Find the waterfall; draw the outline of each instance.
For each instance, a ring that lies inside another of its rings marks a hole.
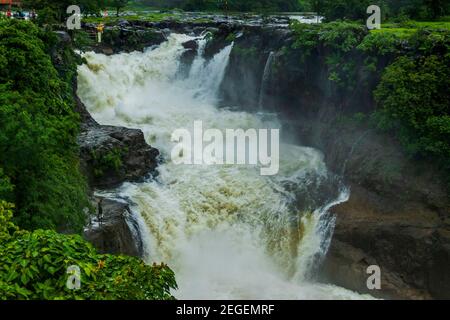
[[[208,61],[202,53],[207,40],[174,33],[158,47],[141,52],[126,53],[110,56],[90,52],[84,55],[87,62],[78,69],[79,95],[94,118],[101,124],[118,125],[142,129],[147,141],[160,150],[165,161],[160,165],[158,178],[141,183],[126,183],[112,192],[115,196],[128,199],[134,204],[133,211],[139,213],[145,226],[146,235],[144,239],[149,263],[164,261],[175,271],[179,289],[172,294],[181,299],[360,299],[360,295],[336,286],[316,283],[310,275],[316,262],[325,254],[330,240],[334,222],[328,211],[331,206],[346,199],[347,189],[326,169],[322,154],[315,149],[283,143],[280,148],[280,173],[275,177],[260,176],[258,166],[218,165],[177,165],[170,161],[170,153],[173,145],[170,139],[172,131],[179,128],[192,129],[194,120],[202,120],[206,128],[224,129],[229,128],[280,128],[277,119],[267,121],[254,114],[217,108],[217,92],[223,79],[233,45],[228,46]],[[187,78],[179,76],[180,58],[184,51],[182,44],[191,39],[198,40],[200,49]]]
[[[259,106],[259,111],[262,112],[264,108],[264,101],[267,89],[267,86],[270,79],[273,61],[274,61],[274,53],[272,50],[269,55],[267,60],[265,66],[261,83],[258,108]]]
[[[199,41],[199,48],[197,56],[193,63],[189,76],[186,83],[194,90],[196,90],[195,98],[203,101],[207,100],[214,104],[219,87],[224,76],[225,71],[231,51],[234,45],[234,42],[215,55],[211,61],[206,61],[203,56],[204,50],[207,42],[206,38],[201,38]]]

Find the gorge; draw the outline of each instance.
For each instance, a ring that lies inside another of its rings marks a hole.
[[[166,261],[176,272],[180,289],[174,295],[179,298],[225,298],[229,299],[282,298],[351,298],[353,293],[338,288],[304,282],[296,283],[306,278],[316,262],[326,252],[332,230],[332,218],[327,216],[329,207],[344,200],[348,196],[345,187],[328,172],[318,151],[294,145],[283,145],[280,158],[282,174],[273,179],[262,177],[254,166],[221,165],[176,165],[168,160],[159,165],[159,177],[140,184],[126,184],[112,192],[113,196],[129,199],[145,221],[147,227],[145,244],[149,261]],[[89,53],[84,56],[89,63],[79,68],[79,95],[91,114],[100,124],[117,125],[138,128],[144,132],[147,141],[161,150],[163,157],[168,158],[172,144],[170,140],[172,131],[178,128],[192,126],[195,120],[200,119],[213,128],[257,128],[278,127],[275,119],[268,122],[250,113],[218,109],[215,105],[232,46],[225,47],[209,61],[204,60],[201,49],[193,62],[188,78],[178,77],[180,57],[185,50],[182,44],[194,38],[180,34],[172,34],[167,41],[155,48],[140,52],[107,56]],[[310,188],[325,190],[324,184],[335,185],[334,190],[310,204],[302,199],[300,187],[306,196],[313,198]]]
[[[294,33],[282,23],[267,26],[249,22],[165,23],[148,25],[138,21],[121,23],[124,27],[112,26],[105,38],[109,41],[84,54],[86,63],[78,69],[78,95],[94,119],[100,124],[140,129],[144,134],[146,142],[161,152],[157,173],[140,182],[130,182],[98,192],[101,197],[126,200],[140,221],[144,260],[148,262],[166,262],[175,272],[179,286],[174,297],[192,299],[352,299],[371,298],[343,288],[384,298],[414,298],[449,297],[449,202],[438,172],[431,168],[420,171],[420,165],[404,156],[397,142],[367,125],[355,122],[347,115],[370,111],[375,107],[371,92],[378,80],[378,75],[364,73],[364,61],[358,56],[350,57],[357,65],[351,79],[357,86],[350,90],[330,82],[329,67],[324,62],[328,49],[320,47],[300,65],[298,53],[293,49]],[[192,128],[195,120],[202,120],[208,128],[281,129],[280,173],[273,177],[262,177],[257,166],[175,165],[170,159],[172,131],[181,128]],[[382,271],[382,291],[376,292],[366,289],[366,267],[379,264]],[[377,68],[385,68],[391,58],[378,59]],[[134,36],[149,33],[137,41]]]

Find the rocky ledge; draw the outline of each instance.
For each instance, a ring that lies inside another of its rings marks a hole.
[[[96,197],[94,201],[97,206],[97,214],[92,217],[90,223],[84,232],[85,239],[93,244],[100,253],[119,254],[140,257],[143,255],[143,244],[141,239],[140,228],[136,218],[126,201],[113,199],[109,199],[101,197]]]
[[[82,171],[88,179],[89,186],[93,189],[95,188],[108,189],[116,187],[122,183],[127,181],[134,182],[140,181],[151,175],[155,175],[155,170],[158,164],[159,155],[159,151],[146,143],[143,132],[138,129],[133,129],[122,127],[101,125],[96,122],[89,113],[85,106],[76,94],[77,88],[76,82],[74,88],[76,100],[76,109],[81,118],[81,131],[78,137],[78,143],[80,147],[80,163]]]
[[[126,181],[139,181],[154,171],[157,165],[158,150],[146,144],[142,131],[123,127],[105,126],[96,125],[92,126],[81,132],[78,139],[81,151],[81,165],[86,175],[91,186],[95,188],[112,188]]]
[[[75,84],[76,108],[81,117],[81,131],[78,137],[78,143],[80,147],[80,167],[87,178],[92,191],[96,189],[111,189],[127,181],[136,182],[156,174],[155,170],[158,163],[159,151],[146,143],[142,130],[120,127],[100,125],[93,119],[82,102],[76,95],[76,82]],[[125,200],[109,199],[101,197],[93,197],[92,201],[96,211],[91,217],[91,221],[84,231],[84,237],[89,241],[102,253],[121,254],[141,257],[143,253],[140,229],[136,217],[130,209],[129,203]]]
[[[382,134],[363,128],[333,126],[327,126],[320,130],[320,125],[316,125],[316,146],[325,151],[327,164],[333,171],[342,173],[351,191],[349,201],[332,208],[337,217],[334,237],[323,266],[323,276],[325,280],[359,292],[368,293],[381,298],[402,299],[450,299],[450,204],[447,191],[440,172],[426,163],[410,159],[404,155],[398,143]],[[381,290],[368,290],[366,283],[369,276],[366,271],[369,265],[378,265],[381,270]]]

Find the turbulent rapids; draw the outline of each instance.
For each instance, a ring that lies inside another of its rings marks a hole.
[[[335,286],[315,283],[315,270],[328,248],[335,222],[327,210],[332,206],[348,199],[348,191],[335,176],[328,172],[321,153],[313,149],[294,145],[282,144],[280,151],[280,173],[275,176],[261,176],[258,166],[230,165],[176,165],[170,161],[172,131],[179,128],[192,128],[195,120],[202,120],[205,127],[224,130],[228,128],[281,128],[277,120],[258,115],[218,108],[220,87],[233,45],[228,46],[210,60],[202,58],[206,40],[174,33],[161,45],[142,52],[109,56],[86,52],[87,63],[79,68],[79,95],[94,118],[101,124],[117,125],[140,129],[144,132],[147,142],[161,150],[162,158],[158,176],[143,183],[128,183],[110,192],[109,196],[127,198],[141,218],[148,263],[164,261],[175,271],[180,289],[173,293],[179,299],[358,299],[363,296]],[[199,53],[186,74],[182,72],[180,58],[185,50],[181,44],[194,38],[199,44]]]

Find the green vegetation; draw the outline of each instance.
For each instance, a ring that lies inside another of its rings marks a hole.
[[[342,20],[350,20],[361,21],[367,18],[366,8],[370,5],[375,4],[381,7],[383,21],[394,21],[399,22],[411,19],[422,20],[438,20],[447,21],[450,14],[450,2],[446,0],[379,0],[375,2],[367,0],[239,0],[109,0],[80,0],[76,2],[81,9],[83,14],[93,14],[99,16],[101,11],[107,8],[114,8],[118,16],[121,10],[130,10],[135,12],[148,13],[143,11],[163,9],[172,9],[192,11],[231,12],[290,12],[295,11],[316,12],[325,17],[327,21]],[[74,3],[68,0],[55,1],[51,0],[24,0],[25,7],[38,9],[39,19],[43,25],[57,22],[62,22],[67,18],[66,8]]]
[[[368,0],[255,0],[251,1],[245,0],[227,0],[229,1],[215,0],[141,0],[135,2],[157,8],[179,8],[191,11],[215,11],[246,12],[250,11],[257,12],[275,12],[302,11],[317,12],[321,15],[325,16],[328,21],[341,19],[352,20],[359,20],[367,18],[366,10],[369,5],[376,4],[381,7],[383,18],[391,20],[417,19],[422,20],[436,19],[444,16],[450,14],[450,5],[448,1],[444,0],[380,0],[375,2]]]
[[[40,18],[40,22],[43,24],[50,24],[56,22],[62,22],[66,19],[68,15],[66,11],[68,7],[75,4],[80,7],[83,13],[98,14],[100,9],[104,7],[106,4],[105,0],[77,0],[76,3],[70,0],[60,0],[56,1],[52,0],[23,0],[23,6],[27,8],[32,8],[36,9]]]
[[[0,211],[0,300],[11,299],[173,299],[170,290],[177,287],[173,271],[163,264],[148,266],[138,258],[98,254],[93,247],[78,235],[65,235],[57,233],[55,229],[71,232],[79,232],[85,224],[85,208],[89,207],[85,179],[79,172],[79,151],[75,141],[79,125],[79,116],[74,112],[73,87],[77,64],[81,62],[67,43],[59,42],[54,33],[40,29],[31,23],[17,20],[0,20]],[[122,153],[114,151],[98,159],[101,170],[119,170]],[[68,289],[66,283],[71,275],[67,271],[69,266],[76,266],[80,268],[81,286],[77,291]]]
[[[0,299],[173,299],[169,291],[177,287],[173,272],[165,265],[148,266],[138,259],[120,256],[100,255],[78,235],[71,236],[59,234],[54,230],[79,233],[86,222],[85,209],[89,207],[86,182],[79,169],[79,152],[76,142],[80,117],[74,112],[73,85],[77,66],[81,60],[70,47],[61,44],[53,33],[26,22],[14,20],[0,20]],[[275,0],[250,1],[229,0],[226,8],[223,2],[200,0],[144,1],[140,4],[183,8],[189,10],[270,11],[313,10],[326,16],[327,20],[346,20],[310,25],[295,22],[291,25],[295,39],[291,48],[284,48],[285,55],[295,56],[297,63],[290,64],[291,70],[306,72],[306,65],[316,68],[323,62],[329,82],[326,93],[336,99],[336,105],[344,109],[355,92],[370,90],[376,102],[376,109],[346,114],[342,118],[362,126],[368,123],[397,137],[411,157],[428,159],[450,173],[450,141],[450,22],[445,16],[449,11],[448,2],[437,0],[380,0],[385,20],[383,29],[369,31],[358,21],[367,17],[366,11],[369,1],[320,0],[289,1]],[[70,1],[30,0],[24,4],[38,9],[40,26],[64,21]],[[103,18],[94,16],[85,18],[86,22],[114,23],[121,19],[159,21],[179,18],[176,12],[140,12],[135,15]],[[104,155],[93,154],[96,176],[121,169],[124,150],[116,149]],[[79,0],[83,13],[97,14],[106,6],[115,6],[118,14],[129,1]],[[73,265],[81,267],[81,290],[67,290],[67,268]],[[234,53],[257,63],[258,47],[235,45]],[[73,32],[75,45],[81,48],[89,46],[93,42],[84,31]],[[104,41],[115,45],[120,31],[113,28],[104,33]],[[154,36],[151,30],[141,36],[131,36],[127,39],[132,46]],[[225,41],[235,41],[235,35],[230,33]],[[435,21],[411,21],[411,19],[435,19]]]
[[[179,8],[189,11],[217,11],[219,10],[235,12],[256,11],[267,11],[271,12],[282,11],[295,11],[301,9],[298,0],[254,0],[250,1],[244,0],[169,0],[142,0],[138,2],[154,7]]]
[[[94,173],[96,177],[102,177],[107,173],[113,171],[117,172],[121,169],[122,165],[122,161],[123,153],[129,152],[127,150],[123,150],[119,148],[115,148],[104,155],[100,155],[94,152],[92,154],[94,162]]]
[[[357,59],[355,59],[358,44],[360,43],[366,34],[365,28],[360,25],[348,22],[335,22],[323,24],[309,25],[296,22],[291,26],[296,37],[292,48],[299,50],[300,60],[304,62],[312,53],[318,51],[324,53],[329,71],[329,79],[337,84],[344,89],[351,91],[355,90],[356,82],[356,78],[355,73],[357,72],[356,65]]]
[[[129,1],[127,0],[106,0],[105,3],[107,6],[111,6],[115,8],[116,10],[116,16],[119,16],[120,10],[126,7]]]
[[[13,20],[1,20],[0,26],[0,166],[5,186],[0,189],[0,199],[4,199],[15,204],[17,213],[14,218],[20,227],[28,229],[44,228],[80,231],[86,221],[82,210],[88,206],[85,178],[79,172],[78,148],[76,144],[76,137],[79,125],[79,115],[75,113],[71,81],[67,81],[76,73],[75,57],[59,70],[55,69],[48,53],[56,46],[56,35],[42,31],[30,23]],[[65,58],[67,51],[61,53],[61,58]]]
[[[450,22],[436,22],[426,21],[428,22],[407,20],[402,22],[396,23],[386,23],[382,24],[382,28],[380,29],[371,30],[371,33],[385,33],[392,34],[399,38],[404,38],[408,39],[419,30],[428,30],[432,32],[437,32],[441,31],[450,30]]]
[[[254,47],[242,47],[238,45],[237,45],[233,48],[234,54],[241,56],[245,59],[253,59],[257,57],[258,55],[258,48]]]
[[[117,16],[99,17],[92,16],[90,17],[85,17],[82,21],[89,23],[96,23],[113,24],[121,20],[136,21],[145,21],[158,22],[170,19],[175,19],[179,16],[175,13],[157,12],[150,12],[152,13],[146,12],[145,13],[139,12],[122,16],[118,17]]]
[[[450,85],[450,30],[438,29],[418,29],[407,38],[410,48],[401,44],[405,39],[404,35],[397,35],[397,40],[391,42],[391,53],[396,51],[397,55],[391,64],[383,71],[380,83],[374,93],[378,106],[375,116],[379,128],[394,132],[410,155],[433,160],[437,164],[445,170],[450,170],[450,164],[448,160],[450,156],[450,93],[448,89]],[[380,39],[387,38],[394,39],[393,34],[374,34]],[[375,46],[381,47],[374,42]]]
[[[32,232],[20,230],[11,222],[13,206],[1,200],[0,205],[0,299],[40,299],[58,300],[65,299],[76,300],[80,299],[101,300],[121,299],[134,300],[160,300],[173,299],[170,290],[177,287],[174,274],[165,264],[148,266],[138,259],[130,257],[97,254],[92,246],[77,235],[72,236],[62,235],[50,230],[39,230]],[[66,284],[71,274],[66,271],[71,266],[78,266],[80,270],[80,290],[69,290]]]
[[[91,47],[95,44],[95,40],[89,35],[90,34],[82,29],[80,30],[74,30],[72,33],[73,46],[78,49],[84,52],[86,48],[90,48]]]
[[[378,107],[370,116],[377,128],[391,132],[398,138],[410,156],[433,160],[436,165],[450,172],[450,95],[450,31],[445,23],[409,23],[416,28],[400,30],[394,24],[391,28],[368,32],[362,25],[348,22],[333,22],[319,25],[308,25],[293,23],[291,27],[295,35],[291,53],[298,57],[300,64],[311,63],[310,59],[321,56],[328,70],[329,80],[337,85],[337,99],[341,96],[351,96],[357,85],[356,81],[363,79],[376,79],[376,84],[358,83],[359,89],[372,91]]]
[[[378,5],[381,9],[382,16],[384,21],[389,20],[397,20],[402,21],[411,19],[426,20],[434,20],[440,17],[450,14],[450,3],[446,0],[380,0],[376,1],[364,0],[301,0],[303,10],[316,12],[325,17],[327,21],[342,20],[356,20],[361,22],[367,18],[366,8],[370,5]]]
[[[415,58],[402,56],[385,70],[380,84],[375,92],[375,96],[381,108],[377,111],[378,124],[382,129],[394,130],[409,154],[434,159],[446,169],[450,169],[450,90],[450,57],[447,52],[445,57],[433,54]]]

